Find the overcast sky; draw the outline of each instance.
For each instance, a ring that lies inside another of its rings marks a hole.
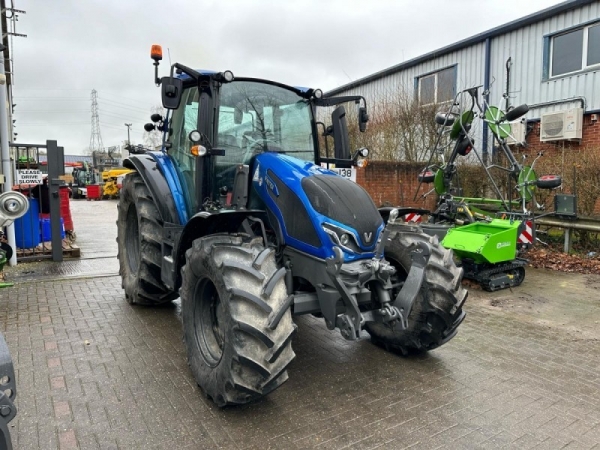
[[[234,74],[276,80],[284,83],[328,90],[558,3],[553,0],[360,0],[161,0],[14,0],[14,7],[27,12],[19,16],[16,31],[29,37],[13,39],[14,95],[17,141],[23,143],[41,143],[53,138],[65,148],[65,154],[83,154],[89,146],[91,133],[91,90],[97,89],[103,146],[120,145],[128,138],[125,123],[132,123],[131,139],[135,144],[142,141],[144,123],[148,122],[152,107],[160,104],[160,90],[153,85],[153,68],[149,53],[151,44],[162,44],[164,54],[161,75],[168,73],[168,48],[172,60],[192,67],[216,70],[232,70]]]

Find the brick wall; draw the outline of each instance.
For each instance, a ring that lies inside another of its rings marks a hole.
[[[527,142],[528,146],[525,151],[532,154],[543,151],[545,155],[556,155],[563,151],[563,145],[565,149],[582,149],[588,147],[595,147],[600,148],[600,120],[596,121],[591,121],[591,114],[584,115],[582,130],[582,137],[581,141],[566,141],[540,142],[540,122],[533,123],[533,129],[527,134]],[[600,118],[600,114],[595,115]]]
[[[572,170],[572,163],[569,165],[569,156],[576,152],[600,152],[600,120],[595,121],[591,121],[591,114],[584,115],[582,130],[582,137],[581,141],[566,141],[540,142],[540,122],[532,123],[533,127],[527,136],[527,148],[519,148],[519,150],[513,150],[516,154],[521,153],[531,155],[530,161],[539,152],[543,152],[544,156],[539,161],[536,165],[536,172],[538,175],[549,174],[556,174],[563,175],[565,179],[571,179]],[[568,193],[572,193],[572,182],[568,182],[563,185],[563,192]],[[594,209],[594,215],[600,215],[600,198],[597,199]],[[567,174],[559,172],[564,169]],[[565,165],[560,163],[566,161]],[[600,119],[600,115],[596,115]],[[582,189],[581,185],[578,189]]]
[[[384,161],[369,161],[368,167],[357,169],[357,182],[366,189],[378,206],[410,206],[421,207],[430,209],[434,207],[436,197],[435,193],[430,194],[425,200],[419,199],[413,201],[418,185],[417,175],[425,163],[390,162]],[[512,149],[520,162],[519,154],[525,153],[530,157],[526,160],[530,163],[538,152],[543,151],[545,156],[536,163],[536,171],[538,175],[549,174],[558,174],[555,169],[557,159],[560,159],[563,153],[563,145],[565,152],[576,150],[583,151],[595,148],[600,152],[600,120],[593,122],[590,115],[585,115],[583,123],[582,138],[581,142],[573,141],[540,142],[540,122],[533,123],[533,128],[527,135],[528,148],[517,147]],[[433,185],[422,185],[419,193],[423,194]],[[600,200],[599,198],[595,208],[595,214],[600,214]],[[571,186],[565,186],[565,192],[571,192]]]
[[[435,203],[435,194],[431,194],[426,200],[418,199],[413,201],[418,185],[417,175],[424,165],[423,163],[388,162],[384,161],[369,161],[367,168],[357,168],[357,183],[364,187],[371,196],[377,206],[410,206],[426,208],[432,208]],[[428,190],[428,185],[422,185],[420,192],[422,194]]]

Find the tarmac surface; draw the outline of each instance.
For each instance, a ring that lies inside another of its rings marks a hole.
[[[15,449],[193,449],[232,448],[248,449],[437,448],[600,449],[600,276],[558,273],[528,268],[525,283],[519,288],[488,294],[471,285],[466,307],[467,316],[454,340],[428,354],[404,358],[375,346],[367,338],[358,342],[346,342],[338,332],[327,330],[322,320],[311,316],[296,318],[299,329],[292,345],[297,356],[288,369],[290,380],[263,400],[241,407],[219,409],[197,388],[186,363],[179,313],[179,301],[162,308],[131,307],[123,298],[116,260],[116,201],[74,202],[71,207],[82,255],[79,261],[28,263],[7,270],[7,280],[16,282],[14,287],[0,290],[0,328],[11,350],[16,371],[18,415],[9,425]]]

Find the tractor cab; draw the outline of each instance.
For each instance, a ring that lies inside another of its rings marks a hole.
[[[369,153],[364,149],[353,159],[349,149],[345,107],[340,104],[351,102],[359,104],[358,115],[360,130],[364,131],[368,117],[363,97],[358,96],[324,99],[321,90],[288,86],[277,82],[253,78],[235,78],[230,71],[218,72],[191,69],[176,63],[171,69],[171,75],[160,79],[156,75],[156,83],[162,86],[163,105],[169,112],[165,118],[155,117],[158,129],[163,131],[166,152],[175,163],[187,218],[202,210],[212,211],[230,207],[235,200],[236,175],[244,166],[248,166],[247,173],[252,175],[256,156],[265,153],[277,153],[319,165],[323,162],[339,167],[348,167]],[[331,125],[327,127],[316,119],[318,106],[337,108],[333,111]],[[335,149],[330,158],[328,145],[321,156],[319,149],[319,131],[323,134],[327,145],[327,135],[335,138]],[[146,129],[154,129],[155,125],[149,123]],[[234,204],[239,208],[247,205]]]
[[[191,85],[183,89],[181,105],[170,113],[169,131],[166,137],[167,153],[172,157],[181,173],[186,206],[190,215],[201,209],[211,209],[231,205],[235,176],[239,165],[252,165],[254,156],[266,152],[274,152],[293,156],[303,160],[314,161],[316,146],[316,132],[310,98],[305,91],[269,83],[261,80],[241,79],[227,83],[213,82],[209,75],[205,86]],[[200,104],[207,105],[213,120],[199,120],[199,115],[204,113]]]

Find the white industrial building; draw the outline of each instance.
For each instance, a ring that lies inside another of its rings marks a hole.
[[[572,0],[554,6],[373,74],[330,91],[327,96],[356,94],[365,96],[369,104],[376,102],[382,93],[409,88],[421,104],[446,102],[452,100],[457,92],[466,88],[482,85],[484,90],[489,90],[489,104],[505,107],[502,95],[509,87],[510,103],[515,106],[526,102],[531,107],[526,117],[530,121],[543,120],[537,140],[570,139],[582,144],[581,124],[595,125],[593,133],[584,129],[583,138],[600,135],[600,125],[595,124],[600,112],[600,0]],[[492,144],[486,124],[478,132],[481,152],[487,153]],[[561,123],[572,119],[574,124]],[[507,73],[507,62],[511,72]],[[564,116],[570,109],[572,114]]]

